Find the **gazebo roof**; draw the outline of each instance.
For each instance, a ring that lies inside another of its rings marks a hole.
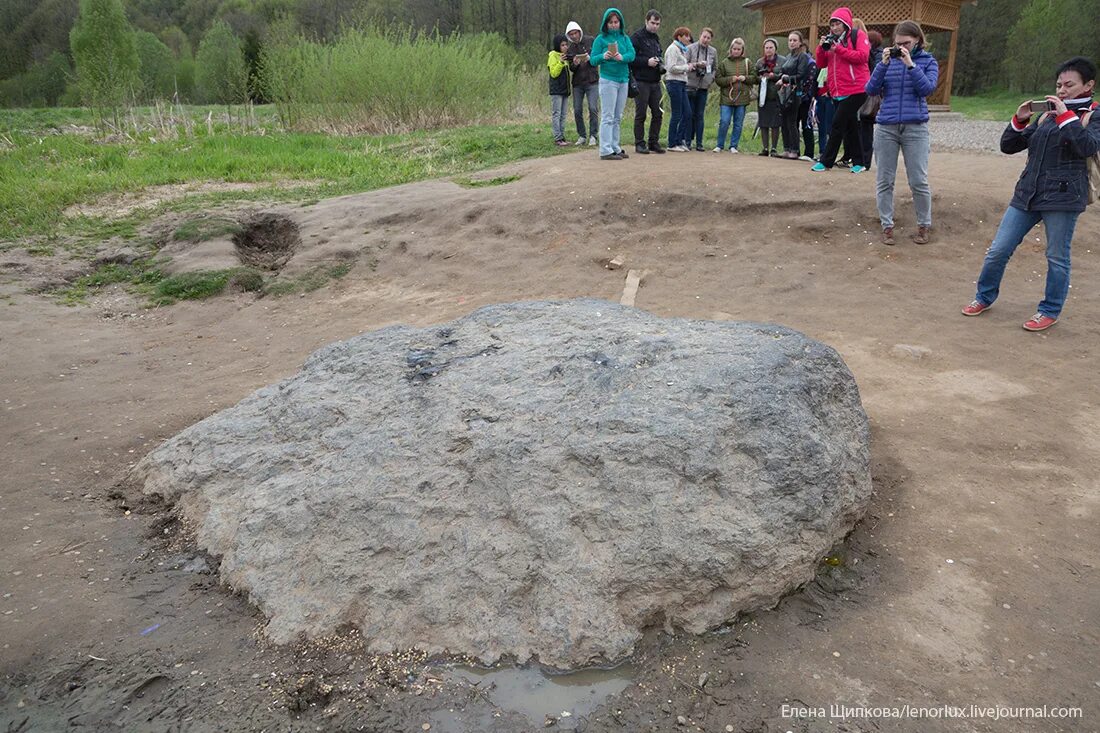
[[[891,25],[908,18],[914,19],[928,30],[957,30],[960,7],[966,4],[977,4],[977,0],[847,0],[747,0],[742,7],[763,12],[765,17],[765,25],[769,28],[795,29],[819,25],[827,25],[831,12],[840,5],[847,5],[869,25]]]

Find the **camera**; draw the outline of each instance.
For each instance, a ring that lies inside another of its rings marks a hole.
[[[1041,113],[1053,111],[1054,107],[1052,103],[1048,100],[1029,101],[1029,108],[1032,113]]]
[[[901,48],[895,45],[889,48],[889,54],[891,58],[899,58],[901,55]]]
[[[781,82],[786,85],[788,85],[792,84],[792,80],[790,76],[785,74],[781,76]]]
[[[832,45],[836,44],[839,40],[838,36],[834,34],[830,34],[825,37],[821,44],[822,48],[827,51],[831,49]]]

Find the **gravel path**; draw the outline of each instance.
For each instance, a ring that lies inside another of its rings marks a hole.
[[[932,119],[930,128],[933,148],[941,149],[969,150],[999,153],[999,143],[1001,135],[1007,122],[964,119],[952,115],[945,119]],[[752,112],[746,115],[744,126],[746,134],[750,135],[756,123],[756,113]]]
[[[993,152],[999,153],[999,141],[1007,123],[998,121],[961,119],[963,120],[947,119],[949,120],[932,120],[930,130],[933,147],[940,149],[957,149]]]

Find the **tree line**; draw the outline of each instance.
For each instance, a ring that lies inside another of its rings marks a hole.
[[[0,5],[0,106],[41,106],[91,104],[102,98],[101,82],[81,77],[77,68],[80,55],[94,53],[88,46],[80,50],[80,23],[117,34],[108,43],[132,70],[102,70],[98,73],[119,72],[128,84],[126,93],[134,103],[174,97],[187,102],[226,102],[244,97],[267,102],[258,79],[264,45],[289,32],[315,43],[333,42],[344,29],[366,25],[402,27],[444,38],[454,33],[495,33],[517,52],[523,64],[539,69],[544,61],[549,39],[572,19],[594,34],[608,0],[182,0],[5,0]],[[1050,87],[1051,68],[1060,60],[1075,53],[1100,58],[1100,3],[1091,0],[984,0],[963,6],[954,87],[957,94],[975,94],[997,89],[1039,90]],[[624,13],[631,29],[641,25],[647,8],[655,6],[665,15],[665,39],[676,25],[713,28],[720,48],[736,35],[745,38],[750,49],[759,49],[761,15],[729,0],[681,0],[669,8],[648,0],[626,0],[616,4]]]

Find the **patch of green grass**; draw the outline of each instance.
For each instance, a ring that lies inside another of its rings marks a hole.
[[[39,257],[51,257],[55,255],[57,249],[52,245],[39,243],[27,247],[26,250],[29,255]]]
[[[1035,92],[1031,94],[999,90],[973,96],[961,96],[953,95],[951,99],[951,110],[962,114],[969,119],[994,120],[1007,123],[1023,101],[1041,99],[1045,98],[1047,92]]]
[[[93,292],[113,284],[125,283],[135,286],[145,286],[145,289],[162,279],[163,275],[146,260],[130,265],[107,264],[86,275],[81,276],[64,288],[58,290],[54,293],[65,305],[75,305],[84,302]]]
[[[264,287],[263,292],[267,295],[278,296],[306,292],[311,292],[324,286],[332,280],[343,278],[351,269],[351,264],[342,263],[337,265],[323,266],[314,268],[295,278],[280,278],[270,282]]]
[[[231,275],[230,271],[226,270],[206,271],[184,273],[166,278],[157,283],[153,290],[152,297],[153,303],[157,305],[166,305],[181,300],[204,299],[223,292]]]
[[[453,179],[455,183],[463,187],[472,188],[488,187],[502,185],[522,179],[520,175],[509,175],[496,177],[489,179],[475,179],[468,177],[460,177]]]
[[[163,306],[182,300],[201,299],[217,295],[229,289],[251,292],[261,291],[265,285],[263,275],[252,268],[234,268],[225,270],[185,273],[169,276],[159,270],[153,259],[137,261],[131,265],[107,264],[81,277],[53,294],[65,305],[76,305],[84,302],[93,293],[109,285],[124,284],[133,293],[147,297],[150,305]]]
[[[240,223],[231,219],[215,217],[201,217],[184,222],[173,233],[173,239],[179,241],[201,242],[220,237],[235,235],[241,231]]]

